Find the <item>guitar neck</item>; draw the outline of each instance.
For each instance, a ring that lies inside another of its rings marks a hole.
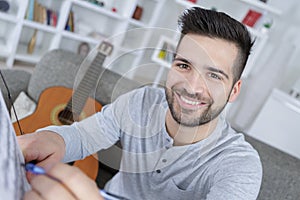
[[[79,115],[81,112],[85,104],[87,99],[89,96],[92,89],[95,88],[97,81],[102,70],[102,66],[104,62],[106,55],[105,55],[101,53],[97,53],[97,54],[93,61],[91,65],[86,72],[84,76],[80,82],[77,88],[73,94],[71,99],[70,100],[67,105],[67,108],[73,112],[74,113]]]

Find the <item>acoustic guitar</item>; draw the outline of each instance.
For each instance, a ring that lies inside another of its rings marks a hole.
[[[106,56],[110,55],[112,51],[112,45],[106,42],[102,42],[97,49],[97,53],[91,64],[84,75],[76,90],[74,90],[64,87],[51,87],[43,91],[40,96],[37,107],[34,113],[20,120],[19,122],[22,129],[23,133],[31,133],[41,128],[51,125],[70,125],[75,121],[79,121],[101,110],[102,105],[90,97],[90,92],[96,85],[98,79],[101,72],[101,68]],[[95,154],[85,158],[85,159],[76,161],[72,164],[78,167],[90,177],[94,180],[96,179],[98,171],[98,165],[97,154]],[[16,121],[13,125],[17,135],[22,135]]]

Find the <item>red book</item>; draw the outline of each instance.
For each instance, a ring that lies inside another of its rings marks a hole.
[[[52,26],[56,27],[57,23],[57,14],[58,13],[54,12],[52,14]]]
[[[262,15],[262,13],[250,9],[242,21],[242,23],[248,26],[253,27],[258,20]]]

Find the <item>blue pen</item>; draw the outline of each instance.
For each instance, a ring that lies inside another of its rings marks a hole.
[[[47,175],[45,169],[32,163],[21,164],[24,166],[26,171],[30,172],[37,175]],[[109,193],[104,190],[100,189],[99,191],[102,196],[105,200],[127,200],[129,199],[119,196]],[[49,177],[56,180],[58,180],[57,179],[53,177]]]
[[[36,164],[30,163],[26,163],[28,164],[23,164],[24,167],[25,165],[25,170],[32,173],[37,175],[41,175],[46,174],[46,171],[41,167],[34,165]]]

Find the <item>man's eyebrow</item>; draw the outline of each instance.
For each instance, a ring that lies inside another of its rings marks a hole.
[[[184,58],[176,57],[175,56],[174,61],[180,61],[191,65],[192,63],[188,60]]]
[[[227,75],[224,71],[217,68],[216,67],[206,66],[205,68],[210,71],[211,71],[222,74],[224,76],[229,80],[229,78],[228,73]],[[175,61],[180,61],[186,63],[190,65],[192,65],[192,63],[188,60],[184,58],[179,57],[175,57],[174,60]]]
[[[214,67],[208,66],[206,68],[207,70],[222,74],[224,76],[229,80],[229,77],[224,71]]]

